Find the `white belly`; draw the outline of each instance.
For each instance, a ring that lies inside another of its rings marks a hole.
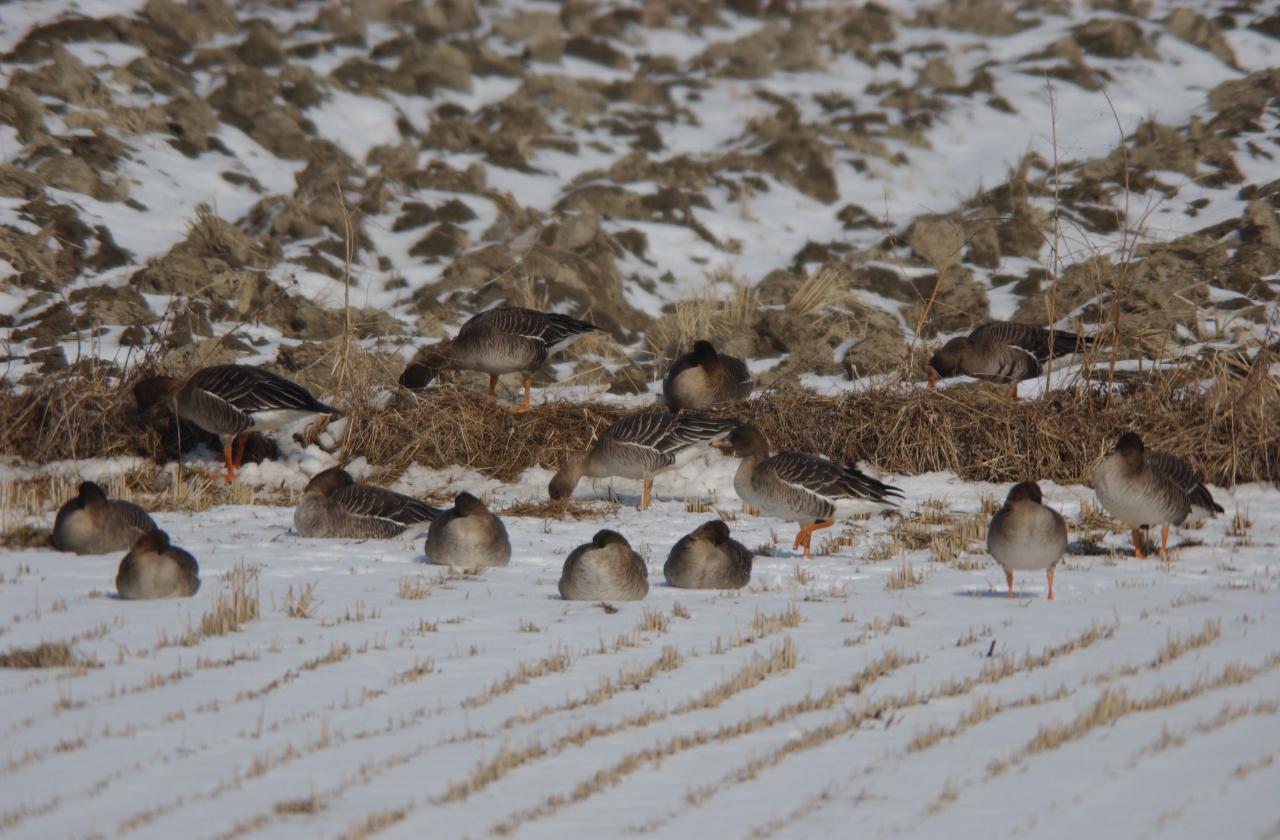
[[[265,411],[255,412],[251,415],[253,429],[262,432],[271,432],[278,431],[305,419],[316,417],[315,412],[292,409],[277,409]]]

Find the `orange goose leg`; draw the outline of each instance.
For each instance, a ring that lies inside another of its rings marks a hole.
[[[642,498],[637,510],[644,510],[649,509],[651,493],[653,482],[653,478],[648,478],[643,480]]]
[[[224,447],[223,451],[225,466],[225,471],[224,478],[227,483],[234,481],[237,471],[233,462],[232,443],[227,443]]]
[[[224,459],[226,466],[225,479],[228,483],[234,480],[242,463],[247,442],[248,434],[242,433],[234,438],[232,442],[224,446]]]
[[[1014,576],[1012,571],[1006,569],[1007,593],[1008,598],[1014,598],[1013,588]]]
[[[835,521],[834,519],[829,519],[801,526],[800,530],[793,545],[794,548],[803,548],[803,556],[807,558],[811,557],[811,545],[812,533],[816,530],[827,528],[833,526]]]
[[[515,414],[527,413],[530,410],[531,386],[531,376],[526,376],[523,381],[523,402],[520,406],[512,410]]]
[[[1132,531],[1132,539],[1135,550],[1135,557],[1138,559],[1145,559],[1145,555],[1142,546],[1142,538],[1140,530],[1141,529],[1135,528]]]
[[[1163,524],[1161,531],[1161,541],[1159,555],[1162,562],[1166,559],[1166,549],[1168,538],[1169,528],[1169,524]]]
[[[1054,600],[1053,590],[1054,578],[1054,569],[1051,565],[1046,572],[1048,584],[1048,591],[1047,600]]]
[[[487,405],[493,403],[495,398],[495,391],[498,380],[497,376],[490,373],[487,395],[485,403]]]
[[[1016,383],[1010,383],[1007,387],[1007,396],[1012,400],[1016,402],[1018,398],[1018,391]]]

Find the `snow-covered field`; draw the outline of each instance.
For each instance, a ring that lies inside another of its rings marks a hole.
[[[1012,601],[973,524],[984,498],[1002,497],[1005,486],[964,484],[941,475],[890,478],[906,492],[905,519],[878,515],[844,524],[839,547],[818,536],[811,562],[791,551],[792,527],[742,513],[731,488],[732,464],[715,455],[657,483],[658,500],[647,513],[634,511],[636,488],[623,481],[579,488],[579,499],[599,517],[577,521],[508,516],[513,564],[473,574],[425,565],[421,543],[302,540],[291,532],[292,509],[256,505],[156,515],[157,522],[200,560],[204,585],[193,599],[128,603],[111,597],[118,556],[77,557],[40,549],[0,552],[0,650],[68,640],[84,665],[67,670],[0,670],[4,710],[0,830],[26,837],[434,836],[839,836],[988,836],[1229,837],[1274,836],[1280,750],[1280,601],[1280,491],[1255,485],[1215,491],[1228,513],[1176,536],[1170,562],[1133,559],[1125,536],[1102,528],[1084,488],[1045,486],[1047,501],[1072,520],[1071,553],[1060,566],[1053,603],[1040,576],[1018,577]],[[696,481],[729,517],[735,538],[759,550],[750,587],[739,592],[681,592],[663,584],[660,567],[673,540],[711,516],[684,495]],[[645,601],[610,606],[560,601],[555,584],[567,552],[605,525],[620,530],[647,558],[652,588]],[[240,565],[252,574],[261,616],[224,635],[201,635],[202,620]],[[496,507],[543,494],[541,473],[489,495]],[[929,536],[956,531],[967,550],[938,563]],[[416,479],[482,489],[466,475],[418,475]]]

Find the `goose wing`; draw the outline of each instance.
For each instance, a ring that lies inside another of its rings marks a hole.
[[[236,365],[220,365],[200,370],[190,378],[189,385],[245,413],[278,410],[293,410],[334,414],[336,410],[316,400],[307,389],[295,383],[256,367]]]
[[[432,521],[441,511],[419,500],[376,486],[352,484],[340,487],[331,494],[331,499],[354,515],[391,521],[403,526]]]
[[[1076,352],[1081,346],[1088,347],[1093,342],[1091,337],[1077,337],[1074,333],[1047,329],[1033,325],[1004,321],[994,321],[980,325],[970,333],[970,339],[976,342],[988,342],[1016,348],[1029,354],[1039,363],[1045,362],[1050,355],[1061,356]]]
[[[541,343],[549,353],[585,333],[600,330],[596,326],[584,321],[556,313],[545,313],[520,307],[504,307],[481,313],[471,319],[460,329],[458,340],[474,331],[493,330],[504,334],[530,339]]]
[[[837,463],[819,456],[798,452],[782,452],[770,458],[768,464],[781,481],[830,500],[845,499],[862,499],[891,504],[894,497],[903,497],[900,490],[867,475],[851,465]]]
[[[680,412],[675,414],[665,413],[655,413],[656,418],[661,418],[660,428],[654,430],[652,445],[661,452],[673,455],[685,449],[700,444],[704,444],[727,435],[739,426],[740,422],[733,418],[715,416],[699,412]]]
[[[1223,513],[1223,508],[1218,505],[1205,485],[1199,473],[1182,459],[1168,453],[1156,451],[1148,451],[1145,455],[1146,461],[1150,469],[1166,478],[1184,492],[1191,504],[1214,513]]]

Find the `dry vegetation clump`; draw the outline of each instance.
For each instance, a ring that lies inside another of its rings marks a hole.
[[[242,625],[260,617],[260,596],[257,567],[247,567],[242,561],[224,575],[228,591],[215,593],[211,612],[205,613],[201,619],[200,635],[205,637],[225,634],[237,631]]]
[[[0,653],[0,668],[15,669],[59,668],[84,665],[71,646],[65,640],[56,642],[45,642],[29,648],[11,647],[6,653]]]
[[[1063,483],[1086,482],[1096,461],[1124,431],[1138,429],[1151,444],[1190,461],[1214,484],[1280,480],[1280,393],[1265,367],[1255,364],[1245,376],[1216,376],[1205,386],[1193,372],[1153,373],[1125,384],[1123,391],[1111,395],[1086,387],[1051,392],[1041,399],[1011,402],[996,388],[949,389],[937,392],[889,386],[833,397],[791,391],[767,393],[738,407],[743,419],[758,423],[775,449],[793,448],[845,459],[866,459],[882,470],[902,474],[952,470],[963,479],[1005,482],[1048,479]],[[507,482],[535,464],[554,469],[569,452],[582,450],[602,428],[622,414],[619,408],[594,402],[543,401],[523,416],[484,403],[482,394],[440,385],[418,396],[396,391],[389,400],[353,399],[342,457],[362,456],[394,473],[415,462],[431,468],[462,466]],[[136,455],[159,461],[173,460],[179,449],[178,429],[171,418],[139,417],[125,384],[97,375],[50,379],[44,388],[0,390],[0,452],[38,463],[76,457]],[[355,365],[348,386],[351,393],[372,396],[380,387],[395,388],[394,382],[357,381]]]

